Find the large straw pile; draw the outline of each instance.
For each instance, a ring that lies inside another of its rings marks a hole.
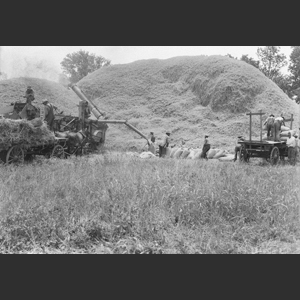
[[[47,145],[52,143],[55,141],[55,137],[54,133],[50,131],[44,123],[38,127],[34,127],[34,124],[30,121],[24,120],[20,120],[0,119],[0,150],[6,150],[13,145],[17,144],[21,144],[25,147],[29,147],[41,145]]]

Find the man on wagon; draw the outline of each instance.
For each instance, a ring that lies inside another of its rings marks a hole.
[[[44,105],[44,120],[47,124],[48,126],[51,131],[53,130],[54,120],[55,119],[54,112],[54,108],[56,111],[57,107],[52,104],[46,99],[41,103]]]
[[[35,96],[34,91],[31,86],[28,86],[26,92],[25,91],[25,96],[22,97],[25,98],[26,98],[26,103],[29,103],[30,100],[30,103],[35,100]]]
[[[274,136],[274,126],[275,116],[272,114],[270,114],[268,118],[266,120],[263,125],[265,126],[266,124],[267,130],[267,137],[269,141],[269,138]]]

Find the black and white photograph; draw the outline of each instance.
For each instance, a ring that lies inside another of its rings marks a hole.
[[[300,46],[0,46],[0,254],[300,254],[300,141]]]

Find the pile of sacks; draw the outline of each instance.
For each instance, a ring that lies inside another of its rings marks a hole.
[[[296,135],[296,130],[294,129],[291,130],[289,127],[285,126],[281,126],[280,140],[283,141],[287,141],[288,137],[288,133],[290,132],[292,137]],[[262,138],[262,140],[267,140],[267,133],[265,133]],[[266,130],[266,127],[265,127],[262,129]]]
[[[173,148],[167,148],[166,151],[166,158],[185,159],[191,159],[195,160],[196,159],[200,159],[202,156],[202,149],[197,148],[195,149],[191,148],[179,147],[175,147]],[[220,159],[220,158],[228,156],[228,152],[224,150],[218,149],[210,149],[207,154],[207,158],[210,159]]]

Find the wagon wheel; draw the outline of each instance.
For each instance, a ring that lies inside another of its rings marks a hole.
[[[53,149],[53,150],[50,157],[54,157],[58,158],[63,159],[66,157],[64,149],[61,145],[56,145]]]
[[[280,158],[279,150],[278,147],[274,147],[271,152],[270,157],[270,161],[272,165],[276,165],[278,162]]]
[[[239,152],[239,157],[241,162],[249,162],[249,154],[248,154],[246,149],[243,147],[242,147]]]
[[[14,163],[24,163],[24,151],[21,146],[17,145],[12,147],[11,147],[7,153],[6,158],[6,162],[7,164]]]

